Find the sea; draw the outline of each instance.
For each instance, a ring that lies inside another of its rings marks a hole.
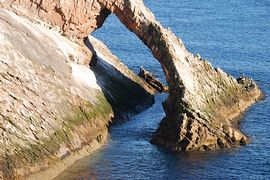
[[[110,126],[110,139],[108,143],[88,157],[81,159],[58,176],[55,180],[83,180],[87,179],[116,180],[145,180],[207,179],[270,179],[270,48],[270,0],[159,0],[143,0],[147,7],[155,14],[156,18],[164,27],[169,28],[183,41],[187,49],[194,54],[200,53],[201,57],[211,62],[213,66],[221,68],[235,77],[245,75],[254,79],[264,92],[265,96],[263,100],[249,108],[241,122],[241,130],[251,138],[251,143],[243,147],[212,152],[173,152],[149,143],[151,136],[157,128],[160,121],[164,116],[164,112],[161,103],[167,98],[167,94],[156,94],[155,103],[152,107],[122,123]],[[124,27],[115,15],[110,15],[102,27],[91,34],[104,42],[118,58],[137,74],[141,66],[156,75],[161,81],[165,82],[164,76],[159,63],[155,60],[147,47],[131,32]]]

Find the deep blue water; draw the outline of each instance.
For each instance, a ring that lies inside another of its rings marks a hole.
[[[114,126],[110,128],[111,139],[109,143],[89,157],[79,161],[63,173],[57,179],[163,179],[270,179],[270,101],[269,97],[270,89],[270,0],[264,0],[181,0],[174,1],[170,0],[145,0],[145,4],[153,11],[157,18],[165,27],[169,27],[182,39],[189,50],[194,53],[199,53],[202,57],[207,59],[213,64],[236,76],[244,74],[249,76],[256,80],[266,95],[265,99],[251,107],[247,112],[241,124],[242,130],[251,137],[253,143],[237,149],[217,152],[189,153],[174,153],[148,143],[151,135],[157,127],[159,122],[164,115],[161,103],[166,98],[165,94],[156,96],[156,102],[153,107],[132,118],[126,123]],[[164,80],[160,66],[151,55],[149,50],[112,15],[106,22],[102,28],[94,32],[94,36],[105,42],[114,53],[136,73],[141,65],[153,72],[160,78]]]

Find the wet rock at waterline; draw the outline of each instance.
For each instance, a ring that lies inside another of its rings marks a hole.
[[[136,74],[132,72],[116,58],[102,42],[90,36],[92,46],[96,49],[98,61],[93,70],[87,65],[82,65],[79,61],[86,58],[85,53],[81,51],[81,46],[62,36],[50,26],[36,24],[9,11],[0,8],[0,179],[14,179],[18,178],[41,179],[51,179],[78,159],[88,155],[93,151],[102,146],[107,141],[109,124],[113,122],[118,115],[122,117],[137,113],[150,106],[154,100],[153,95],[154,91],[142,80]],[[128,96],[127,100],[119,95]]]
[[[177,38],[173,32],[169,29],[165,29],[155,18],[151,11],[145,7],[142,1],[105,1],[99,0],[99,2],[116,15],[125,26],[139,37],[151,51],[153,55],[160,63],[169,87],[169,95],[167,100],[163,104],[166,116],[161,122],[160,125],[151,142],[171,149],[180,151],[203,150],[213,150],[222,148],[226,148],[237,145],[242,145],[248,143],[248,137],[241,132],[237,126],[237,118],[242,115],[245,109],[262,97],[262,93],[256,84],[252,82],[253,85],[246,89],[248,81],[242,81],[245,83],[240,83],[230,75],[224,72],[219,68],[214,69],[208,61],[202,59],[200,55],[195,56],[187,50],[181,40]]]
[[[176,37],[169,29],[165,29],[155,18],[151,11],[146,8],[141,0],[101,0],[87,1],[83,0],[73,1],[44,1],[6,0],[1,2],[1,37],[1,87],[3,84],[1,100],[1,124],[0,128],[2,135],[0,150],[0,169],[6,178],[11,178],[51,167],[67,157],[75,151],[83,149],[96,149],[98,142],[106,141],[107,126],[116,111],[118,115],[128,107],[137,108],[136,103],[129,106],[126,98],[120,95],[124,92],[131,97],[141,97],[138,102],[144,102],[147,98],[151,103],[152,91],[147,84],[131,72],[118,61],[113,61],[114,57],[105,55],[101,52],[107,49],[103,47],[95,47],[89,51],[84,45],[86,36],[90,33],[101,26],[110,13],[114,13],[126,27],[137,35],[148,47],[154,56],[160,63],[169,87],[169,97],[163,104],[166,115],[152,139],[152,143],[158,144],[174,150],[184,151],[197,150],[212,150],[247,144],[249,138],[239,130],[237,118],[242,115],[246,108],[259,99],[263,95],[255,82],[248,78],[242,77],[237,80],[220,69],[213,68],[210,63],[202,59],[200,55],[195,56],[186,50],[181,40]],[[83,64],[92,64],[91,69]],[[94,147],[87,146],[94,141]],[[139,93],[136,88],[141,89]]]

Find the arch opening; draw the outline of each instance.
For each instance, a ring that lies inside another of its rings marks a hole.
[[[218,68],[213,68],[211,64],[197,55],[195,56],[187,50],[181,40],[177,38],[173,32],[169,29],[164,28],[155,18],[151,11],[144,6],[143,1],[139,0],[129,1],[113,1],[97,0],[103,6],[117,16],[119,20],[143,42],[150,50],[153,55],[161,65],[164,74],[169,87],[169,94],[168,98],[163,104],[163,106],[166,116],[161,122],[159,127],[152,139],[153,143],[158,144],[177,151],[200,150],[210,150],[246,144],[248,140],[247,136],[234,126],[236,118],[249,106],[262,97],[262,93],[253,81],[247,77],[245,83],[243,79],[237,80],[232,77]],[[252,84],[252,89],[245,88],[248,84]]]
[[[246,77],[235,79],[231,76],[218,68],[213,68],[211,64],[199,56],[195,56],[187,51],[181,40],[178,39],[171,30],[163,27],[155,18],[151,11],[145,7],[142,0],[99,0],[87,1],[83,0],[73,1],[42,1],[33,3],[25,0],[18,1],[4,1],[2,6],[13,11],[18,11],[14,8],[18,4],[24,6],[26,11],[20,13],[27,13],[29,18],[36,16],[45,21],[60,28],[62,34],[80,44],[82,44],[82,39],[97,28],[101,27],[107,17],[111,13],[115,14],[121,22],[141,40],[150,50],[153,56],[157,59],[160,64],[169,87],[169,95],[167,100],[163,105],[166,116],[162,121],[159,128],[156,133],[153,142],[176,150],[208,150],[221,148],[248,143],[248,138],[238,128],[234,126],[236,117],[242,114],[245,109],[262,97],[262,93],[254,81]]]
[[[149,49],[132,33],[124,26],[114,14],[111,14],[106,20],[102,26],[102,27],[98,29],[90,34],[105,43],[112,52],[114,54],[130,69],[136,73],[140,72],[140,67],[142,66],[151,72],[159,79],[164,83],[166,83],[162,69],[160,63],[154,59]]]

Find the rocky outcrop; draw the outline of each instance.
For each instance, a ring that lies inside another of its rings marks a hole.
[[[4,9],[0,9],[0,111],[0,178],[9,179],[27,176],[31,173],[30,179],[51,179],[77,159],[87,155],[106,142],[108,131],[107,127],[118,114],[122,115],[140,111],[153,103],[152,89],[135,74],[129,70],[100,42],[90,36],[93,48],[97,51],[98,65],[93,69],[79,63],[80,59],[87,58],[81,50],[81,46],[65,38],[48,25],[44,24],[35,24]],[[130,101],[120,98],[121,93],[128,94]],[[39,176],[33,173],[45,169]],[[103,70],[99,75],[98,70]],[[115,103],[110,103],[111,98]]]
[[[139,71],[138,76],[142,78],[145,81],[154,89],[158,92],[163,93],[167,93],[168,91],[168,87],[165,85],[159,80],[151,73],[146,70],[142,67],[140,67],[140,73]]]
[[[152,13],[139,1],[122,1],[104,2],[104,6],[116,14],[123,24],[132,31],[151,49],[152,53],[161,64],[169,87],[169,97],[163,104],[166,116],[162,121],[159,128],[151,141],[156,144],[162,145],[174,150],[184,151],[193,150],[210,150],[245,144],[248,142],[248,138],[237,128],[236,118],[243,114],[244,110],[262,96],[262,93],[254,82],[252,88],[247,89],[246,84],[239,83],[231,76],[218,68],[214,69],[209,62],[188,52],[181,41],[168,29],[163,28],[155,19]]]
[[[71,0],[67,1],[55,0],[45,0],[47,1],[39,0],[2,0],[0,3],[0,7],[4,8],[13,12],[20,16],[30,20],[35,23],[40,23],[44,24],[44,22],[48,23],[49,27],[57,31],[65,37],[80,45],[78,47],[85,56],[82,58],[78,59],[80,64],[89,64],[94,57],[93,52],[88,50],[84,45],[84,38],[88,36],[88,34],[101,26],[107,17],[111,13],[102,4],[97,1],[93,0]]]
[[[77,42],[82,43],[83,39],[88,36],[88,34],[101,26],[110,12],[103,4],[98,1],[94,0],[71,0],[67,1],[55,0],[45,0],[47,1],[39,0],[2,0],[0,3],[3,8],[10,10],[14,12],[18,15],[25,17],[33,21],[41,20],[48,23],[53,27],[54,27],[64,36]]]
[[[160,23],[156,21],[154,15],[146,8],[141,0],[130,1],[112,0],[96,0],[103,6],[115,14],[126,27],[137,35],[149,48],[156,59],[161,63],[169,88],[169,96],[167,101],[163,103],[166,116],[162,121],[159,128],[152,140],[153,143],[165,146],[171,149],[178,150],[210,150],[245,144],[248,142],[248,138],[237,128],[236,118],[243,114],[246,108],[258,100],[263,95],[254,82],[252,88],[247,89],[245,84],[239,83],[231,76],[218,68],[214,69],[209,62],[200,58],[199,56],[195,56],[187,51],[183,44],[169,29],[165,29]]]
[[[89,35],[89,41],[92,45],[98,57],[97,64],[90,69],[95,73],[99,86],[101,87],[106,98],[112,107],[114,113],[115,119],[123,121],[127,120],[131,116],[140,112],[154,103],[153,97],[148,94],[155,94],[155,89],[150,86],[118,60],[118,58],[110,52],[110,51],[103,43],[96,39]]]
[[[144,5],[142,0],[100,0],[44,1],[34,0],[30,1],[22,0],[5,0],[1,2],[1,6],[33,21],[42,20],[49,24],[71,40],[78,44],[82,45],[83,39],[91,32],[100,27],[110,13],[114,13],[126,27],[137,35],[151,51],[155,58],[160,62],[169,87],[169,95],[167,101],[163,103],[166,116],[161,122],[159,127],[152,140],[153,143],[161,145],[174,150],[184,151],[195,150],[210,150],[230,147],[236,145],[242,145],[248,143],[248,137],[239,130],[237,118],[242,115],[246,108],[261,98],[262,94],[259,88],[251,79],[242,77],[237,80],[228,74],[217,68],[213,68],[210,63],[203,59],[199,56],[195,56],[187,51],[181,40],[176,37],[169,29],[165,29],[160,23],[156,21],[154,16]],[[93,71],[101,75],[111,66],[100,61],[94,63]],[[77,62],[84,58],[78,58],[87,54],[82,46],[77,46],[82,55],[68,55],[66,59],[70,59]],[[105,91],[111,102],[117,102],[110,93],[113,88],[110,84],[104,85],[102,82],[99,87],[112,89],[109,91]],[[81,78],[83,75],[82,71],[71,71],[78,81],[86,83]],[[88,102],[92,102],[86,94],[81,90],[75,90],[75,92],[86,98]],[[12,23],[1,17],[3,26],[12,27]],[[30,31],[25,34],[30,39],[34,37],[38,38],[38,36]],[[68,72],[68,68],[63,68],[56,70],[64,74]],[[28,59],[39,59],[38,55],[34,58],[27,56]],[[53,60],[53,65],[62,61]],[[98,53],[92,51],[92,57]],[[34,51],[27,54],[35,55]],[[75,63],[72,67],[79,67]],[[10,34],[9,36],[16,36],[16,34]],[[21,55],[9,55],[12,57]],[[88,80],[86,84],[92,84]],[[56,97],[59,91],[55,91]],[[15,79],[20,76],[16,74]],[[26,63],[20,66],[26,66]],[[56,80],[58,83],[62,80]],[[105,79],[112,77],[108,76]]]

